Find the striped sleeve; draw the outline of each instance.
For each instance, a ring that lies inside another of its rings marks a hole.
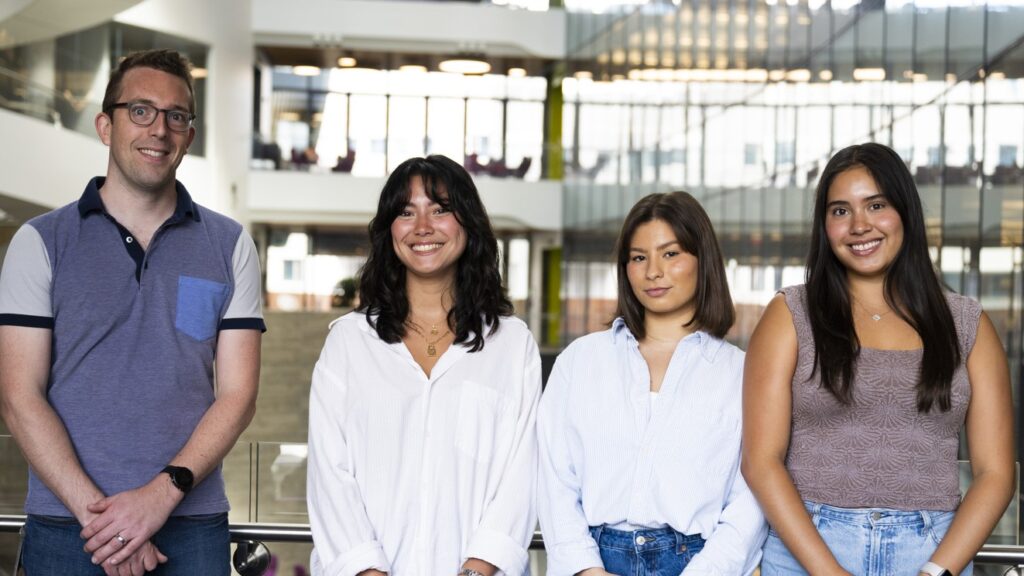
[[[255,245],[250,235],[243,230],[238,237],[232,258],[234,281],[233,296],[219,327],[220,330],[240,329],[251,329],[265,332],[266,328],[262,314],[261,275],[258,256]]]
[[[8,248],[0,275],[0,325],[8,325],[39,328],[53,329],[54,324],[51,291],[52,277],[51,261],[43,239],[37,229],[26,223],[14,235]]]

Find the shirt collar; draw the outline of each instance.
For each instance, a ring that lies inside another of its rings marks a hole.
[[[704,359],[710,363],[714,363],[717,353],[724,343],[724,341],[709,334],[704,331],[697,331],[683,338],[681,344],[688,341],[695,340],[700,349]],[[637,341],[622,317],[617,317],[613,322],[611,329],[613,341],[616,345]]]
[[[90,180],[78,202],[78,210],[82,218],[93,212],[105,213],[105,209],[99,191],[105,181],[105,177],[98,176]],[[177,193],[176,208],[170,219],[174,222],[183,221],[187,216],[196,222],[200,221],[200,214],[185,186],[176,180],[175,184]]]

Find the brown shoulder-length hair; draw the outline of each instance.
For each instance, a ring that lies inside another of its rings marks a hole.
[[[735,313],[725,272],[722,254],[710,219],[698,201],[687,192],[651,194],[638,201],[626,216],[616,246],[616,261],[618,281],[618,299],[616,315],[621,316],[635,337],[640,340],[646,336],[644,324],[645,310],[632,290],[627,273],[632,238],[638,226],[655,220],[662,220],[670,226],[683,249],[697,258],[698,264],[694,315],[687,326],[702,330],[719,338],[723,338],[735,321]]]

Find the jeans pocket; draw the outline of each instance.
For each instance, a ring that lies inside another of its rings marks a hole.
[[[198,341],[205,341],[216,335],[222,309],[227,299],[229,291],[229,285],[209,280],[181,275],[178,282],[175,325],[178,330]]]
[[[926,512],[922,513],[930,515],[930,522],[928,526],[928,536],[937,547],[940,544],[951,524],[956,512]]]

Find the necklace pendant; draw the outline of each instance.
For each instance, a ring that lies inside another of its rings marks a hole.
[[[427,345],[427,353],[429,357],[434,357],[437,355],[437,351],[435,345],[431,343]]]
[[[878,314],[874,314],[871,316],[872,320],[873,320],[877,322],[881,320],[882,316]]]
[[[431,335],[436,335],[438,334],[438,330],[437,325],[432,325],[431,330]]]

